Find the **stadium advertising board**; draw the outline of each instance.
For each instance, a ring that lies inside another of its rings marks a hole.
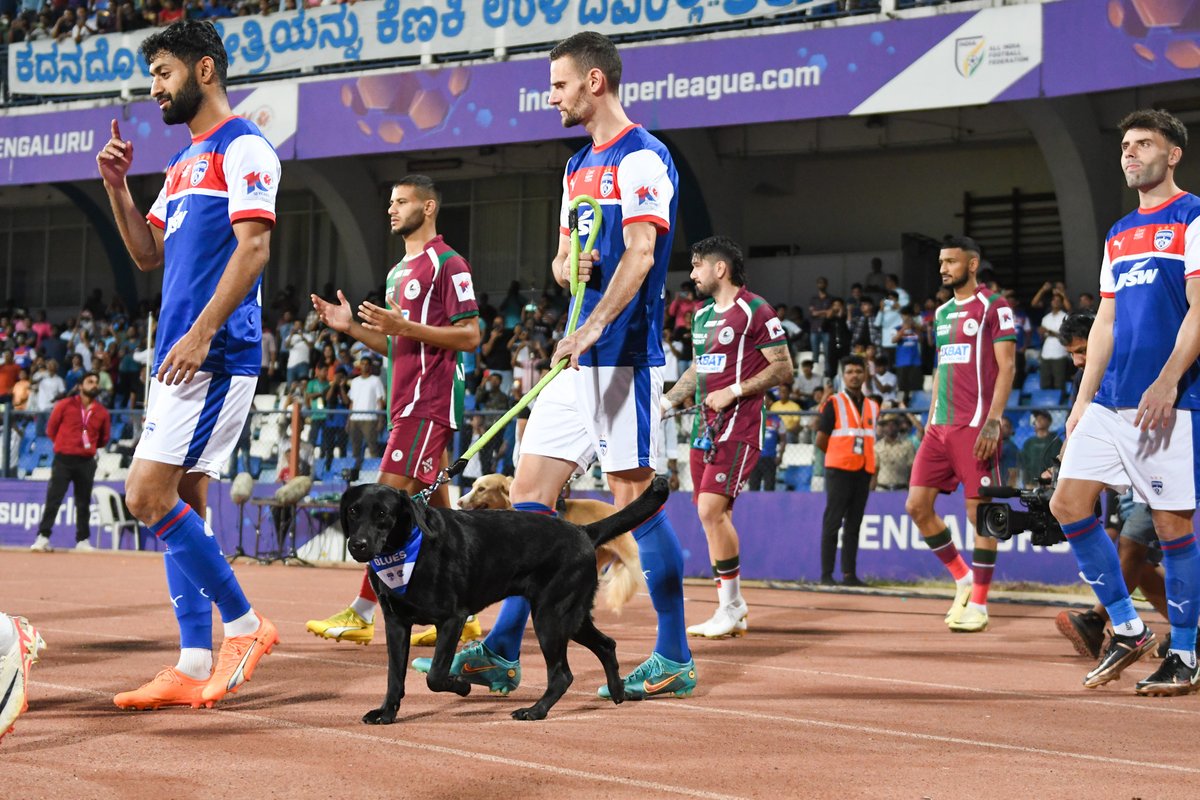
[[[787,12],[811,3],[807,0],[644,0],[483,0],[424,0],[420,3],[397,0],[369,0],[353,4],[329,5],[289,12],[216,20],[230,57],[229,72],[234,77],[261,75],[327,65],[462,52],[484,52],[562,39],[585,28],[611,34],[635,34],[678,29],[683,34],[698,25],[731,22]],[[43,95],[111,92],[149,82],[147,67],[137,49],[152,29],[128,34],[109,34],[87,38],[83,43],[43,41],[21,43],[9,49],[10,88],[14,93]]]

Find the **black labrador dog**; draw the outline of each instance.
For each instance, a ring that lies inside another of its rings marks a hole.
[[[360,562],[376,561],[388,582],[374,569],[368,569],[383,612],[388,650],[388,688],[383,704],[361,718],[367,724],[393,724],[402,699],[413,624],[436,624],[439,635],[426,682],[431,690],[468,695],[472,684],[449,672],[466,617],[515,594],[529,599],[534,627],[549,672],[546,692],[533,706],[512,712],[513,719],[542,720],[574,680],[567,662],[567,642],[572,639],[592,651],[604,666],[607,685],[615,704],[625,699],[613,640],[595,628],[591,613],[598,582],[595,548],[642,523],[661,507],[669,493],[666,479],[656,478],[650,487],[630,505],[609,518],[581,527],[555,517],[511,511],[459,511],[431,508],[401,492],[382,485],[357,485],[346,491],[339,511],[351,556]],[[402,594],[389,588],[403,570],[404,549],[412,550],[410,536],[419,528],[422,539]]]

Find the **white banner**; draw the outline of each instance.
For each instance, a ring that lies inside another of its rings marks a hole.
[[[614,35],[682,29],[791,12],[815,4],[812,0],[368,0],[354,4],[322,6],[307,10],[216,20],[229,55],[229,76],[240,77],[326,65],[461,52],[489,51],[560,40],[583,29]],[[148,87],[151,77],[136,48],[153,30],[90,37],[80,45],[43,41],[20,43],[9,48],[9,86],[13,94],[48,95],[78,95]]]

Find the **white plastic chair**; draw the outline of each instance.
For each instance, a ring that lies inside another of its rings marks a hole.
[[[118,549],[123,532],[127,530],[132,534],[134,542],[134,548],[140,550],[139,522],[135,519],[126,516],[124,504],[119,494],[114,490],[105,486],[93,486],[93,496],[97,502],[99,517],[99,525],[101,532],[107,531],[112,536],[112,550]]]

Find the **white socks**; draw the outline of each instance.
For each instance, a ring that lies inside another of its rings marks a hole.
[[[252,608],[239,618],[223,624],[225,638],[254,634],[260,626],[260,621],[257,615]]]
[[[205,680],[211,676],[213,662],[212,651],[208,649],[198,648],[182,648],[180,654],[175,670],[197,680]]]
[[[740,592],[740,577],[738,576],[720,578],[718,582],[718,589],[719,607],[730,606],[745,604]]]
[[[368,623],[372,623],[375,615],[376,603],[373,601],[369,601],[361,597],[356,597],[354,601],[351,603],[350,608]]]
[[[1145,631],[1145,624],[1139,617],[1135,617],[1134,619],[1128,622],[1113,626],[1114,633],[1124,636],[1139,636]]]

